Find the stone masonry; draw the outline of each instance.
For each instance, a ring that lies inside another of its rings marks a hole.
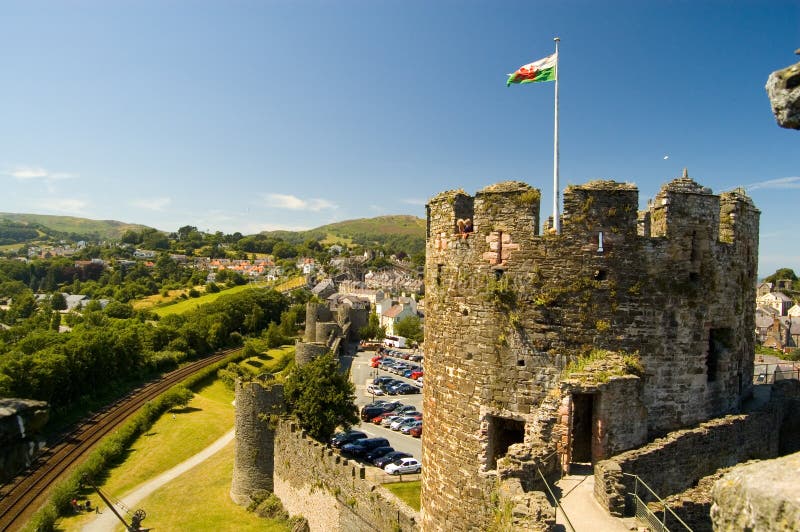
[[[753,341],[754,319],[759,212],[741,189],[716,195],[685,175],[665,185],[644,212],[638,212],[638,191],[634,185],[600,180],[564,190],[562,232],[539,234],[539,191],[522,182],[504,182],[481,189],[473,198],[460,190],[440,193],[427,204],[426,295],[426,385],[424,389],[426,436],[423,440],[422,525],[425,531],[486,529],[496,512],[498,480],[519,477],[524,488],[536,490],[531,462],[548,470],[554,462],[595,461],[640,445],[657,436],[722,415],[738,412],[743,399],[752,393]],[[635,378],[614,383],[599,371],[593,378],[562,385],[565,367],[594,349],[608,350],[638,360],[641,370]],[[456,235],[458,218],[472,218],[474,233]],[[623,419],[633,411],[637,418],[630,424]]]
[[[345,459],[328,446],[313,440],[294,422],[282,416],[283,404],[283,390],[280,384],[255,381],[246,382],[236,381],[236,444],[233,477],[230,494],[233,501],[241,505],[249,505],[255,492],[272,491],[280,498],[286,510],[291,514],[300,514],[307,518],[311,531],[413,532],[419,529],[419,514],[383,487],[366,480],[364,465]]]

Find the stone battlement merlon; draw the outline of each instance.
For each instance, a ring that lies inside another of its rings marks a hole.
[[[740,239],[751,239],[754,220],[756,225],[760,213],[748,196],[740,189],[716,195],[709,189],[685,175],[665,184],[643,212],[638,210],[638,188],[633,184],[607,180],[596,180],[584,184],[568,186],[563,193],[562,235],[547,234],[547,238],[598,238],[598,232],[613,240],[641,237],[703,240],[708,248],[713,241],[731,244]],[[480,239],[492,232],[526,232],[526,238],[539,236],[540,204],[541,194],[539,190],[519,181],[506,181],[485,187],[472,196],[459,189],[447,191],[434,196],[427,205],[428,239],[443,241],[436,244],[439,251],[453,247],[451,237],[458,235],[457,220],[470,218]]]

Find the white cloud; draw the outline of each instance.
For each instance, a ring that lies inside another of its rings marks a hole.
[[[774,179],[750,184],[744,187],[749,191],[760,189],[800,189],[800,177],[794,176],[796,177],[787,177]]]
[[[338,206],[327,199],[315,198],[305,200],[292,195],[278,194],[265,194],[264,198],[268,206],[278,208],[293,210],[306,210],[316,212],[327,209],[334,209]]]
[[[84,200],[73,198],[42,198],[34,202],[36,208],[48,212],[58,212],[60,213],[86,215],[85,210],[89,204]]]
[[[40,179],[47,181],[69,179],[78,177],[74,174],[63,172],[51,172],[42,167],[34,166],[17,166],[6,172],[5,175],[8,175],[18,180],[23,181]]]
[[[143,198],[134,200],[130,202],[130,205],[142,209],[160,212],[165,210],[172,202],[171,198],[167,197],[157,197],[155,198]]]

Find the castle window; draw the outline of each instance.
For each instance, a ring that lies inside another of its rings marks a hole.
[[[603,233],[601,230],[598,234],[598,247],[597,251],[598,253],[602,253],[604,252],[603,243]]]
[[[439,264],[437,265],[437,269],[436,282],[437,286],[441,286],[442,284],[442,280],[443,264]]]
[[[487,441],[487,469],[492,470],[497,468],[497,459],[501,458],[506,455],[510,446],[516,443],[521,443],[524,441],[525,423],[523,420],[518,420],[489,415],[487,416],[488,422]]]
[[[599,269],[601,270],[596,270],[594,273],[594,280],[601,281],[606,280],[607,278],[607,271],[605,270]]]

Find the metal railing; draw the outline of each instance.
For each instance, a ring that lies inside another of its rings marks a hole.
[[[670,532],[670,527],[674,530],[684,530],[692,532],[691,528],[637,475],[625,473],[622,475],[634,478],[634,488],[633,493],[626,494],[633,498],[635,509],[635,515],[638,520],[646,524],[653,532]],[[657,502],[661,508],[658,512],[661,516],[659,517],[648,505],[649,502]],[[640,484],[643,489],[640,491]]]
[[[780,364],[758,364],[754,365],[753,384],[759,385],[762,384],[772,384],[777,381],[791,379],[796,380],[800,380],[800,365],[789,363],[782,363]]]
[[[556,519],[558,516],[559,509],[563,515],[567,525],[572,532],[576,532],[568,517],[545,477],[540,467],[537,465],[536,470],[543,483],[548,494],[553,503],[553,507],[556,508]],[[555,451],[539,460],[541,464],[549,464],[551,460],[555,457],[556,461],[558,461],[558,451]],[[559,474],[559,478],[563,478],[563,471],[559,464],[557,464],[557,469]]]
[[[566,523],[571,531],[575,532],[574,528],[566,513],[550,487],[541,470],[537,465],[536,470],[540,477],[546,488],[548,493],[554,502],[556,509],[556,519],[557,517],[558,510],[560,510],[566,521]]]

